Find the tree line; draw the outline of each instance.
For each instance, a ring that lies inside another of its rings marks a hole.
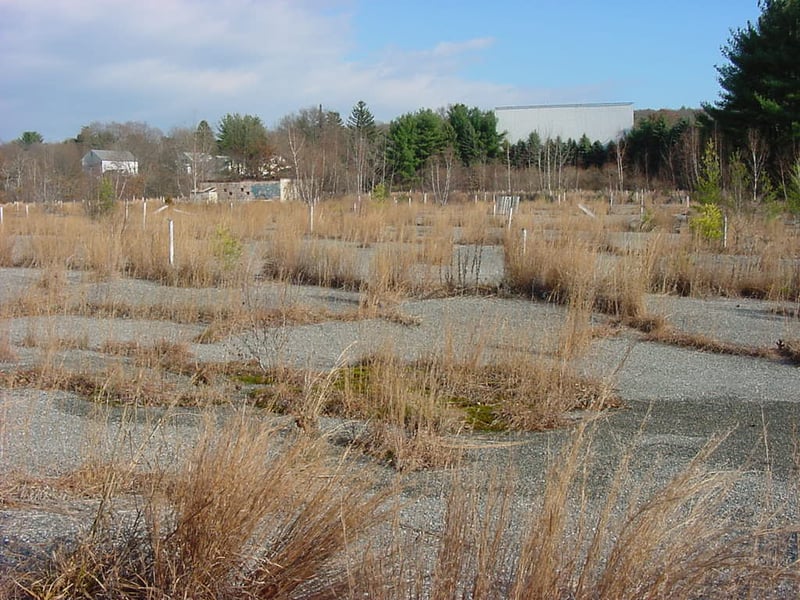
[[[80,157],[91,148],[130,150],[139,160],[139,174],[126,183],[126,193],[133,196],[186,196],[201,183],[223,177],[234,179],[295,178],[298,195],[307,202],[344,194],[383,196],[393,190],[424,190],[439,202],[446,203],[454,191],[469,193],[491,190],[552,194],[565,189],[684,189],[703,196],[701,189],[712,179],[721,190],[716,199],[738,206],[783,201],[791,210],[800,210],[800,70],[800,0],[761,0],[759,20],[733,31],[723,51],[727,63],[717,68],[722,92],[718,101],[696,110],[639,111],[633,128],[619,139],[605,144],[583,136],[580,140],[540,139],[536,133],[511,145],[498,128],[494,112],[458,103],[434,110],[426,108],[400,115],[388,123],[377,123],[366,102],[358,101],[346,118],[320,105],[304,108],[281,119],[270,131],[256,115],[227,114],[213,127],[203,120],[194,128],[176,128],[166,133],[142,123],[93,123],[82,128],[76,137],[58,144],[45,144],[37,131],[25,131],[18,139],[0,146],[0,201],[46,202],[82,199],[93,193],[98,183],[80,173]]]

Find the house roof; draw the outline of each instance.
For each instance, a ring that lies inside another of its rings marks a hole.
[[[137,160],[132,153],[128,151],[100,150],[93,149],[89,152],[104,161],[123,162],[134,162]]]

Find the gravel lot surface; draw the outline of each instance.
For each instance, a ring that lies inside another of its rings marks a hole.
[[[746,513],[765,499],[767,489],[795,520],[798,488],[796,432],[800,410],[800,368],[779,361],[719,355],[644,341],[631,331],[596,341],[580,368],[609,378],[625,406],[604,414],[596,423],[594,490],[600,490],[612,477],[621,453],[636,443],[634,472],[656,486],[685,465],[715,433],[732,432],[711,461],[712,467],[746,469],[727,508]],[[408,326],[380,319],[289,327],[285,332],[256,339],[241,334],[211,345],[194,342],[204,326],[131,319],[93,319],[73,316],[31,317],[0,321],[0,340],[5,336],[14,354],[0,364],[3,370],[35,365],[47,349],[25,345],[25,337],[85,339],[81,349],[56,352],[49,357],[67,367],[107,366],[109,358],[97,351],[105,341],[184,341],[199,362],[229,360],[243,353],[263,353],[263,357],[323,369],[385,348],[411,359],[450,348],[481,350],[484,357],[501,356],[512,348],[542,349],[553,343],[565,318],[564,308],[538,303],[490,296],[406,301],[398,309],[418,322]],[[145,467],[178,462],[198,434],[199,414],[187,409],[165,417],[162,411],[141,409],[131,419],[119,409],[98,407],[68,393],[21,389],[0,390],[0,479],[16,471],[39,477],[69,472],[91,458],[122,451]],[[648,298],[649,307],[681,330],[748,345],[772,348],[778,339],[800,339],[800,319],[775,315],[773,302],[721,299],[703,300],[655,296]],[[42,548],[55,539],[73,536],[86,522],[94,507],[93,501],[44,495],[22,505],[0,509],[0,564]],[[487,472],[513,465],[520,478],[520,504],[524,504],[541,489],[545,466],[567,435],[564,431],[475,438],[468,463]],[[182,303],[211,306],[244,300],[244,291],[170,289],[153,283],[124,280],[92,282],[79,272],[67,274],[68,294],[89,300],[147,304]],[[344,310],[358,307],[359,295],[311,287],[262,284],[245,291],[247,300],[266,307],[292,303]],[[442,511],[441,491],[449,474],[438,471],[411,475],[409,496],[414,498],[404,515],[410,527],[435,531]],[[23,295],[44,276],[35,269],[0,269],[0,304]]]

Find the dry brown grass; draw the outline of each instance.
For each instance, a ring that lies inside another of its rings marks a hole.
[[[191,364],[172,365],[188,378],[185,386],[167,377],[164,365],[159,365],[156,369],[135,366],[127,367],[121,363],[111,364],[102,369],[83,370],[67,369],[57,362],[34,367],[6,371],[0,374],[0,383],[6,388],[26,388],[69,391],[94,402],[118,406],[196,406],[203,407],[228,402],[224,389],[213,388],[202,385],[209,377],[207,369]],[[164,361],[171,363],[171,358]]]
[[[648,244],[648,251],[634,251],[611,240],[638,218],[637,206],[616,204],[611,214],[606,201],[591,193],[569,193],[561,203],[522,203],[509,229],[506,217],[492,216],[491,203],[467,201],[442,207],[432,204],[363,201],[356,211],[352,197],[316,205],[313,233],[308,207],[299,204],[253,203],[238,205],[166,207],[150,202],[146,224],[141,218],[142,203],[131,203],[127,220],[122,209],[106,219],[92,220],[73,210],[51,213],[32,211],[29,217],[17,215],[3,225],[1,264],[90,270],[102,278],[124,275],[176,285],[237,287],[260,272],[276,279],[358,289],[367,286],[380,290],[384,268],[370,270],[359,267],[358,251],[393,243],[395,255],[409,257],[399,262],[441,268],[438,278],[419,267],[415,285],[404,284],[404,292],[427,294],[443,289],[463,292],[464,285],[452,265],[458,244],[482,247],[501,243],[505,245],[510,289],[527,294],[539,294],[563,301],[571,287],[595,267],[602,271],[596,279],[598,309],[631,313],[638,310],[636,297],[647,289],[690,295],[726,294],[797,300],[800,288],[795,261],[800,249],[798,230],[782,220],[758,215],[732,214],[729,220],[729,243],[726,250],[692,237],[688,232],[673,235],[674,215],[684,207],[657,203],[657,197],[646,200],[649,236],[662,242]],[[174,220],[176,232],[176,266],[168,265],[167,220]],[[523,258],[518,237],[522,227],[529,232],[529,246]],[[607,268],[610,256],[621,257],[622,267]],[[577,209],[578,203],[588,207],[597,217],[589,218]]]
[[[783,357],[795,364],[800,365],[800,340],[790,339],[784,340],[782,339],[777,341],[776,345],[777,347],[777,352]]]
[[[359,264],[355,247],[345,244],[313,239],[309,241],[282,235],[274,238],[269,242],[262,272],[266,277],[293,284],[305,284],[353,290],[357,291],[362,286],[362,279],[359,270]]]
[[[207,325],[200,342],[259,332],[274,364],[197,365],[186,344],[164,341],[150,344],[106,342],[99,350],[113,357],[106,370],[65,369],[57,355],[66,348],[89,348],[89,340],[29,332],[28,342],[44,349],[39,367],[4,373],[0,385],[68,390],[105,404],[178,406],[235,405],[249,388],[255,391],[245,403],[292,415],[299,431],[276,430],[251,413],[238,413],[221,430],[211,424],[185,463],[154,472],[137,472],[129,466],[88,461],[81,469],[56,480],[36,481],[22,476],[0,488],[0,504],[25,503],[40,485],[68,495],[102,499],[97,528],[14,578],[0,593],[17,598],[106,597],[153,598],[313,597],[578,598],[766,597],[778,589],[798,591],[797,567],[769,549],[772,537],[793,532],[735,523],[720,511],[738,473],[713,472],[702,466],[719,441],[715,440],[670,483],[652,493],[631,482],[629,453],[597,504],[585,486],[592,472],[590,431],[582,424],[549,467],[543,496],[523,515],[514,514],[515,479],[481,473],[452,487],[441,534],[434,533],[433,562],[415,555],[424,545],[380,538],[372,548],[361,536],[381,520],[388,532],[387,496],[347,460],[335,461],[319,423],[323,414],[361,421],[345,442],[401,471],[457,465],[472,442],[464,433],[548,429],[572,423],[575,411],[615,406],[611,383],[579,377],[569,365],[592,343],[592,312],[603,311],[640,330],[650,339],[708,351],[798,361],[798,342],[784,339],[776,349],[752,348],[679,332],[643,310],[646,291],[740,294],[797,300],[797,232],[779,222],[745,218],[731,222],[731,244],[725,252],[685,235],[671,236],[672,220],[653,207],[652,236],[639,248],[616,245],[611,234],[630,228],[630,215],[610,214],[606,203],[570,195],[562,204],[524,203],[511,226],[482,202],[447,206],[365,201],[354,211],[351,199],[318,205],[312,230],[307,206],[268,204],[167,209],[157,214],[151,205],[146,225],[132,213],[94,221],[73,213],[10,218],[0,236],[0,263],[43,267],[43,278],[20,298],[2,306],[2,317],[75,315],[168,320]],[[486,292],[478,284],[483,249],[500,241],[505,246],[507,290],[568,305],[566,326],[550,344],[488,356],[480,338],[465,348],[406,362],[387,351],[355,365],[341,364],[323,374],[291,368],[281,360],[279,337],[288,325],[333,319],[388,318],[410,323],[396,307],[405,296]],[[239,301],[219,307],[85,302],[64,292],[67,269],[84,269],[101,278],[133,276],[169,284],[246,289],[256,273],[280,280],[358,290],[364,299],[358,310],[335,314],[290,303],[272,310]],[[134,496],[140,508],[121,528],[107,528],[115,500]],[[177,232],[176,267],[167,265],[166,218],[174,218]],[[15,359],[14,347],[0,335],[0,358]],[[577,201],[591,207],[596,219],[576,211]],[[523,249],[519,229],[524,226],[530,235]],[[388,548],[395,551],[388,559],[375,556]],[[373,257],[365,269],[364,251]]]
[[[103,498],[93,528],[73,544],[59,547],[42,562],[28,564],[0,584],[5,597],[16,599],[74,597],[113,598],[287,598],[291,597],[336,598],[591,598],[790,597],[800,591],[800,572],[780,544],[797,533],[797,528],[774,522],[774,515],[757,513],[754,520],[739,521],[730,510],[730,495],[742,472],[712,470],[706,465],[725,437],[714,438],[687,465],[663,485],[632,476],[636,454],[635,442],[622,456],[607,485],[590,488],[596,431],[592,422],[582,422],[549,459],[542,494],[523,504],[516,503],[518,478],[512,467],[503,474],[458,470],[444,498],[446,510],[439,530],[409,532],[400,525],[401,514],[394,508],[402,489],[386,483],[378,488],[362,467],[332,456],[324,440],[314,436],[285,436],[250,413],[238,412],[221,427],[210,413],[203,434],[189,456],[170,470],[139,473],[111,465],[88,463],[77,471],[49,481],[18,480],[19,489],[4,496],[9,507],[31,493],[31,486],[48,486],[67,494]],[[125,516],[116,500],[132,492],[140,498],[138,510]]]
[[[634,489],[632,496],[625,497],[623,490],[629,490],[628,471],[632,455],[624,456],[598,516],[587,518],[584,512],[587,507],[570,503],[582,497],[573,491],[579,483],[589,455],[587,445],[592,439],[581,426],[559,459],[551,467],[541,507],[533,516],[529,530],[523,536],[521,551],[509,597],[518,598],[682,598],[724,589],[729,593],[771,588],[777,579],[784,578],[796,586],[799,580],[789,564],[773,565],[769,576],[759,555],[748,548],[760,536],[760,531],[744,525],[742,530],[720,510],[732,488],[738,473],[709,471],[704,464],[724,438],[713,439],[684,470],[649,497]]]
[[[723,250],[719,244],[703,242],[686,233],[677,237],[661,251],[655,260],[651,275],[651,285],[654,290],[689,296],[706,296],[715,295],[753,297],[774,300],[796,300],[800,295],[800,282],[798,278],[796,260],[800,243],[797,228],[789,226],[781,219],[773,219],[762,216],[733,215],[730,220],[728,246]]]
[[[18,356],[11,343],[10,339],[10,335],[7,329],[3,328],[0,331],[0,362],[12,362],[17,360]]]
[[[770,515],[760,515],[752,522],[737,521],[724,507],[742,472],[711,470],[706,463],[725,437],[712,438],[693,460],[666,483],[646,490],[630,478],[636,451],[635,444],[622,454],[617,469],[602,490],[589,490],[587,480],[593,468],[592,446],[596,435],[592,424],[582,423],[549,462],[542,494],[521,508],[512,501],[518,491],[513,469],[504,475],[480,472],[456,475],[446,499],[446,511],[441,529],[411,533],[395,529],[395,546],[388,560],[376,558],[366,563],[357,591],[371,598],[434,598],[523,599],[668,598],[787,597],[800,592],[800,576],[792,557],[774,548],[793,535],[796,526],[763,526]]]
[[[191,365],[195,364],[194,356],[188,348],[188,344],[161,339],[149,344],[142,344],[137,341],[121,342],[107,341],[100,345],[100,352],[111,355],[133,358],[135,366],[155,369],[162,369],[175,372],[194,371]]]
[[[9,598],[110,597],[143,598],[261,598],[302,597],[335,598],[350,586],[347,569],[366,548],[358,542],[382,517],[386,495],[372,491],[370,478],[353,473],[347,460],[332,463],[323,458],[321,443],[305,436],[284,444],[278,441],[276,430],[238,414],[220,429],[211,421],[186,462],[168,477],[149,476],[140,513],[129,516],[129,524],[114,526],[108,518],[97,518],[99,525],[71,546],[60,548],[34,570],[16,573],[6,591]],[[107,503],[98,510],[112,510]]]
[[[648,261],[647,254],[630,252],[622,257],[612,257],[602,256],[597,245],[570,236],[549,239],[541,232],[536,232],[524,246],[516,234],[507,236],[505,246],[506,268],[505,286],[510,290],[527,296],[565,304],[578,297],[592,297],[592,308],[612,315],[635,316],[644,310],[644,295],[647,291],[646,273]]]

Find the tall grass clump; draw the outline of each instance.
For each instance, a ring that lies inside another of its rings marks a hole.
[[[588,295],[593,298],[593,308],[616,316],[635,317],[644,311],[644,295],[647,290],[646,269],[641,253],[629,252],[621,257],[602,255],[595,244],[566,235],[547,238],[543,232],[537,232],[528,239],[525,245],[515,231],[505,237],[505,270],[504,287],[514,293],[564,304]]]
[[[598,484],[593,447],[600,435],[596,426],[583,422],[560,447],[557,455],[548,460],[542,489],[537,492],[525,491],[520,475],[507,466],[505,475],[464,471],[455,476],[447,496],[443,523],[434,536],[432,550],[396,527],[393,560],[374,556],[364,564],[364,575],[358,578],[363,594],[383,600],[399,596],[415,598],[540,599],[653,598],[793,598],[800,590],[800,578],[795,557],[781,548],[797,528],[790,525],[766,524],[772,516],[761,512],[752,520],[739,520],[729,511],[733,492],[743,472],[714,470],[707,464],[725,436],[715,437],[687,464],[665,482],[636,483],[631,475],[636,457],[635,443],[622,453],[615,471],[607,474],[609,480]],[[519,494],[535,494],[520,503]],[[396,587],[386,588],[386,580],[395,582]]]
[[[74,545],[60,548],[39,568],[15,574],[8,596],[12,598],[251,598],[285,598],[296,597],[339,598],[353,585],[348,576],[366,547],[362,536],[383,518],[385,494],[375,492],[368,477],[356,475],[347,461],[326,461],[319,442],[307,437],[281,441],[277,430],[242,414],[231,417],[221,428],[210,422],[186,461],[173,470],[151,473],[141,491],[142,507],[116,527],[106,517]],[[112,502],[104,505],[103,510],[112,510]]]
[[[727,248],[718,240],[705,241],[702,237],[685,235],[676,236],[673,242],[665,246],[655,262],[652,272],[651,287],[656,291],[696,297],[709,296],[751,297],[772,300],[796,300],[800,295],[800,280],[796,263],[800,242],[797,230],[780,219],[761,214],[733,213],[729,218]]]
[[[380,353],[358,364],[341,370],[334,381],[328,409],[335,413],[366,421],[366,430],[355,439],[357,446],[384,463],[400,471],[412,471],[425,468],[446,466],[452,462],[460,453],[445,443],[445,437],[455,433],[460,427],[459,412],[449,405],[441,387],[437,383],[432,369],[404,363],[388,353]]]
[[[357,290],[361,284],[361,276],[355,248],[351,245],[320,239],[308,238],[298,229],[287,228],[275,234],[267,243],[263,262],[262,275],[280,281],[296,284],[306,284]]]

